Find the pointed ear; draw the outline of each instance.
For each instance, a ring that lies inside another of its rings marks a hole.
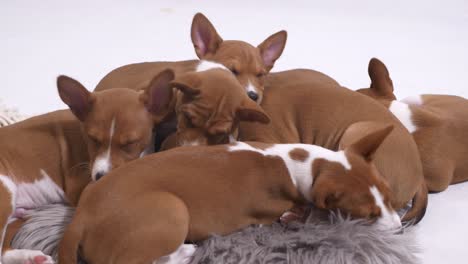
[[[174,79],[174,72],[170,69],[166,69],[153,78],[150,84],[146,88],[143,93],[140,97],[140,99],[144,104],[149,112],[154,115],[159,114],[166,114],[173,96],[172,92],[172,88],[169,83]]]
[[[200,89],[198,88],[201,84],[201,79],[195,74],[191,73],[187,73],[180,76],[179,76],[170,83],[171,87],[175,88],[182,92],[185,95],[191,97],[195,96],[200,94]]]
[[[355,142],[351,144],[348,148],[345,149],[353,152],[363,157],[368,161],[373,160],[375,153],[386,137],[390,134],[393,129],[393,125],[388,125],[384,127],[376,130],[359,139]]]
[[[267,71],[270,71],[274,65],[275,61],[279,58],[283,51],[285,47],[287,38],[287,32],[283,30],[270,36],[257,47],[260,51],[260,53]]]
[[[396,99],[393,93],[394,89],[393,88],[393,84],[388,71],[384,63],[377,58],[373,58],[369,61],[368,72],[371,80],[371,84],[370,88],[379,95],[384,96],[392,97],[392,99]]]
[[[92,105],[92,101],[91,94],[82,84],[75,80],[67,76],[62,75],[57,78],[57,82],[58,92],[61,99],[64,103],[68,105],[70,109],[77,118],[81,121],[85,120],[89,112]]]
[[[236,112],[236,116],[240,121],[244,121],[259,122],[264,124],[268,124],[270,122],[270,118],[268,116],[260,106],[251,100],[247,98],[246,98],[243,103],[241,107],[238,108]]]
[[[336,206],[343,193],[340,189],[340,185],[337,181],[338,179],[330,175],[324,175],[323,177],[319,177],[315,178],[312,186],[311,193],[311,200],[314,205],[318,208],[323,209],[334,209]]]
[[[208,53],[214,54],[219,47],[223,40],[218,34],[216,30],[209,20],[201,13],[197,13],[194,17],[192,22],[191,31],[191,37],[197,56],[202,60]]]

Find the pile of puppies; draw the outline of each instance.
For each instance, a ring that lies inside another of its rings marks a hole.
[[[468,105],[465,99],[453,96],[436,95],[420,96],[400,102],[395,100],[392,83],[385,65],[375,58],[369,62],[370,88],[353,91],[343,87],[327,75],[313,70],[301,69],[269,73],[285,47],[286,31],[279,31],[256,47],[242,41],[223,40],[205,16],[198,14],[193,19],[191,37],[199,60],[175,62],[151,62],[126,65],[111,72],[103,78],[92,93],[71,77],[58,76],[57,85],[60,98],[71,108],[35,117],[0,129],[2,144],[0,151],[0,225],[3,231],[2,263],[53,263],[52,258],[37,250],[10,249],[10,241],[25,220],[25,211],[48,204],[67,203],[77,207],[75,216],[66,231],[59,252],[59,263],[77,263],[77,252],[89,263],[179,263],[189,260],[194,247],[183,243],[204,240],[213,234],[226,235],[253,224],[270,224],[281,218],[285,222],[301,218],[305,206],[311,204],[320,209],[341,211],[355,218],[362,218],[384,229],[400,231],[401,221],[418,223],[424,215],[429,191],[442,191],[450,184],[467,180],[463,160],[465,154]],[[395,212],[409,203],[413,204],[401,220]],[[30,149],[17,148],[19,142],[28,142]]]

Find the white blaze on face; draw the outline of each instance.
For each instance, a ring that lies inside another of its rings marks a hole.
[[[201,60],[199,64],[198,64],[196,68],[196,72],[200,72],[209,70],[214,69],[222,69],[226,70],[230,72],[230,70],[223,65],[215,62],[205,60]]]
[[[249,80],[246,87],[245,88],[247,92],[252,92],[250,91],[257,93],[257,88],[252,84],[250,80]]]
[[[411,133],[415,132],[417,129],[416,125],[413,123],[412,118],[412,113],[409,107],[409,105],[398,101],[392,101],[391,105],[390,105],[389,109],[393,114],[395,116],[399,119],[400,122],[404,125],[407,130]]]
[[[112,121],[110,129],[110,134],[109,145],[107,150],[96,157],[93,167],[92,172],[92,180],[96,181],[96,175],[98,174],[102,174],[104,175],[109,172],[112,167],[111,160],[111,148],[112,138],[114,134],[115,130],[115,117]]]
[[[384,200],[382,195],[379,191],[376,186],[372,186],[371,188],[370,186],[370,191],[374,198],[376,206],[380,208],[381,212],[381,216],[377,220],[376,224],[385,229],[393,230],[394,229],[398,229],[402,227],[402,226],[400,218],[397,213],[393,210],[389,210],[385,204],[384,205]]]

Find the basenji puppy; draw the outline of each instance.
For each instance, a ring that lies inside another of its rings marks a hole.
[[[266,80],[265,93],[261,105],[272,121],[268,125],[256,124],[241,124],[240,135],[240,140],[265,142],[270,143],[301,143],[317,145],[333,150],[338,150],[352,143],[358,138],[369,133],[375,126],[373,122],[387,122],[395,127],[376,153],[375,164],[380,173],[388,182],[391,189],[394,194],[391,203],[394,209],[399,209],[405,207],[408,201],[413,200],[413,206],[404,217],[404,222],[413,219],[416,223],[423,217],[427,202],[427,191],[424,181],[421,163],[417,147],[412,137],[399,121],[382,105],[368,97],[356,92],[337,85],[335,81],[318,72],[309,70],[301,69],[269,74]]]
[[[2,143],[0,150],[0,228],[2,236],[0,242],[3,246],[2,264],[17,263],[30,263],[34,264],[51,263],[51,258],[38,251],[24,249],[18,250],[8,250],[11,241],[4,241],[8,222],[17,217],[21,217],[25,210],[53,203],[66,203],[76,205],[82,190],[92,180],[97,180],[111,169],[119,166],[123,163],[142,156],[150,145],[152,127],[166,116],[165,105],[159,103],[160,90],[166,90],[169,82],[167,74],[161,73],[144,92],[140,93],[130,89],[113,89],[108,91],[89,93],[78,81],[62,75],[56,80],[61,99],[69,106],[71,110],[62,110],[38,116],[0,129],[0,136]],[[17,147],[23,143],[29,147]],[[14,228],[9,233],[15,232]],[[126,106],[123,110],[122,105]]]
[[[199,241],[207,238],[213,234],[226,235],[252,224],[271,224],[285,211],[296,205],[313,203],[320,208],[338,208],[356,217],[369,219],[385,229],[398,230],[402,224],[391,203],[391,191],[377,170],[373,162],[376,151],[393,127],[380,125],[379,129],[372,131],[344,149],[336,152],[317,146],[305,144],[271,144],[255,142],[239,142],[227,145],[195,147],[182,147],[150,155],[112,171],[103,180],[88,186],[81,198],[72,222],[68,227],[59,248],[59,264],[75,264],[78,248],[88,263],[149,263],[163,256],[167,259],[179,252],[184,241]]]
[[[256,47],[253,46],[243,41],[231,40],[223,40],[209,20],[202,13],[197,13],[193,19],[191,29],[191,39],[197,55],[201,61],[197,60],[174,62],[149,62],[126,65],[118,68],[112,71],[103,78],[97,85],[95,90],[98,91],[116,87],[127,87],[138,90],[147,86],[151,78],[166,68],[172,68],[175,72],[176,76],[180,73],[203,70],[211,66],[211,62],[219,63],[231,70],[252,100],[260,102],[263,95],[265,77],[273,67],[276,60],[280,57],[286,44],[287,34],[284,30],[273,34]]]
[[[23,159],[34,161],[29,171],[19,171],[19,164],[5,172],[1,171],[4,175],[15,175],[14,179],[3,175],[0,179],[13,187],[9,189],[12,199],[33,199],[29,193],[23,197],[25,187],[21,184],[32,182],[28,188],[46,197],[42,192],[47,191],[50,184],[62,196],[58,198],[53,196],[51,201],[42,199],[43,203],[28,205],[17,202],[10,211],[39,206],[48,203],[69,201],[75,205],[81,191],[91,178],[96,181],[113,169],[129,161],[151,152],[152,127],[164,120],[176,105],[179,123],[178,140],[188,145],[203,144],[216,144],[228,139],[228,135],[234,130],[240,121],[250,121],[269,122],[268,118],[257,104],[250,100],[232,73],[226,69],[210,69],[202,72],[183,74],[176,78],[171,70],[164,71],[154,78],[150,85],[142,93],[131,89],[117,88],[99,92],[89,92],[77,81],[65,76],[58,77],[59,93],[63,101],[70,107],[71,111],[60,111],[60,115],[52,113],[35,122],[37,129],[32,129],[30,125],[21,130],[12,126],[8,135],[15,133],[24,137],[32,138],[32,143],[38,140],[37,149],[47,148],[47,159],[32,160],[35,154],[29,154]],[[34,263],[41,263],[43,254],[36,251],[14,251],[5,253],[4,260],[5,264],[15,261],[28,261],[40,256]],[[49,164],[41,167],[41,174],[29,180],[28,175],[37,175],[32,172],[42,163]],[[68,173],[68,168],[81,169],[81,174]],[[49,134],[43,132],[42,126],[51,126]],[[70,133],[75,133],[79,139],[68,139]],[[65,159],[66,163],[52,162],[60,158]],[[1,150],[11,155],[9,147]],[[24,175],[25,179],[16,177],[17,174]],[[65,116],[64,121],[55,116]],[[55,178],[46,177],[45,172]],[[39,139],[45,136],[49,141]],[[180,92],[173,94],[174,88]],[[92,168],[90,177],[88,168]],[[220,89],[219,82],[224,84]],[[65,125],[69,126],[73,125],[73,130]],[[53,140],[59,141],[52,145]],[[197,142],[192,140],[196,136]],[[5,164],[10,164],[8,159]],[[41,179],[38,183],[36,178]],[[44,180],[46,184],[40,182]]]
[[[148,62],[131,64],[120,67],[112,71],[101,80],[96,87],[95,91],[110,89],[114,87],[128,87],[137,90],[139,90],[147,86],[152,77],[167,68],[173,69],[176,75],[194,71],[201,71],[212,68],[214,63],[223,65],[230,70],[236,77],[239,82],[244,88],[250,98],[259,103],[262,99],[263,95],[265,75],[273,68],[275,61],[279,58],[283,51],[286,43],[287,35],[286,31],[280,31],[270,36],[259,45],[255,47],[243,41],[231,40],[223,40],[209,20],[202,13],[197,13],[193,19],[191,29],[191,39],[196,53],[200,60],[194,60],[174,62]],[[171,119],[157,127],[157,136],[155,140],[155,149],[160,150],[163,141],[170,135],[176,131],[176,119]],[[163,149],[175,145],[166,143]],[[174,142],[174,135],[167,141]]]
[[[468,100],[459,96],[445,95],[423,95],[408,97],[398,102],[395,96],[393,84],[387,68],[384,63],[374,57],[369,63],[369,73],[372,82],[370,88],[357,90],[377,100],[386,106],[405,126],[413,136],[419,149],[426,181],[429,191],[438,192],[445,190],[451,184],[463,182],[468,180],[468,165],[465,160],[468,143],[464,132],[468,130]]]

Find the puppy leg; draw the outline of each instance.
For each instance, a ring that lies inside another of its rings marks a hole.
[[[120,202],[118,206],[97,218],[91,214],[85,219],[86,227],[81,244],[81,254],[89,263],[140,264],[151,263],[161,257],[169,255],[178,249],[187,236],[189,223],[189,214],[185,203],[176,196],[166,192],[143,192],[135,197]]]
[[[164,192],[159,192],[140,196],[130,210],[134,211],[133,216],[140,216],[137,222],[133,221],[132,228],[132,232],[127,232],[121,241],[126,245],[122,245],[125,251],[117,250],[113,252],[120,252],[119,256],[115,258],[116,264],[137,263],[149,263],[162,257],[169,255],[177,250],[183,243],[188,233],[189,223],[189,214],[185,203],[176,196],[170,193]],[[174,260],[175,255],[171,256]]]

